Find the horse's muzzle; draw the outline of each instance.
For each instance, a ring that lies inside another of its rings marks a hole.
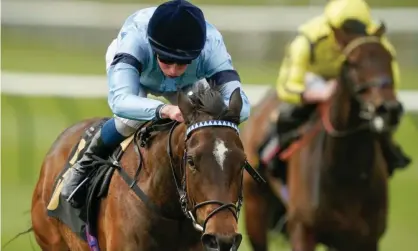
[[[204,233],[201,239],[204,247],[206,251],[234,251],[238,250],[242,240],[242,235],[238,233],[231,235],[222,235],[206,233],[205,235]]]
[[[380,106],[377,109],[376,113],[384,117],[386,122],[388,126],[392,127],[396,127],[400,122],[402,116],[404,112],[404,110],[403,106],[400,102],[396,101],[388,101],[390,102],[385,102]]]

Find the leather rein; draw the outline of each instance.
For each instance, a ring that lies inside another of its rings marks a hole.
[[[210,218],[221,211],[227,209],[233,214],[234,218],[238,221],[239,215],[243,200],[243,169],[241,172],[240,190],[238,196],[238,200],[236,204],[232,203],[227,203],[217,200],[210,200],[198,203],[194,205],[189,204],[189,198],[187,194],[186,170],[187,156],[187,147],[185,145],[184,152],[180,166],[182,176],[180,180],[176,174],[175,170],[177,166],[174,159],[172,146],[171,142],[174,130],[181,123],[169,120],[167,123],[158,123],[152,122],[147,126],[143,125],[136,133],[134,137],[134,144],[135,150],[140,157],[140,161],[133,179],[115,160],[112,164],[118,171],[121,176],[134,192],[144,203],[148,208],[161,215],[163,218],[172,219],[172,218],[165,217],[166,213],[163,208],[161,208],[151,201],[138,185],[137,182],[140,171],[143,166],[142,154],[139,147],[146,147],[153,132],[159,132],[169,130],[169,134],[167,142],[167,151],[170,161],[170,166],[178,195],[181,208],[183,213],[186,218],[191,219],[193,225],[195,229],[201,232],[205,231],[206,225]],[[184,139],[185,143],[189,140],[194,130],[206,127],[228,127],[233,129],[239,134],[238,126],[231,122],[222,120],[210,120],[208,121],[200,122],[190,125],[187,129]],[[207,216],[202,225],[198,223],[195,216],[198,209],[209,204],[220,205]],[[261,184],[266,182],[258,172],[246,161],[243,167],[257,182]]]

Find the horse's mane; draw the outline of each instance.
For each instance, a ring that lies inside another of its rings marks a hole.
[[[195,112],[192,117],[193,122],[194,121],[198,120],[199,116],[208,115],[214,119],[226,120],[234,123],[239,124],[239,114],[238,116],[231,113],[228,106],[225,104],[224,99],[220,92],[214,83],[203,84],[203,81],[198,84],[194,85],[192,90],[193,94],[188,96]]]

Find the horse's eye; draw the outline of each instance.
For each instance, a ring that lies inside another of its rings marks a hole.
[[[187,159],[187,163],[192,167],[194,167],[195,163],[194,165],[193,157],[192,156],[188,156]]]
[[[369,86],[356,86],[356,93],[360,94],[364,94],[365,93],[369,90]]]

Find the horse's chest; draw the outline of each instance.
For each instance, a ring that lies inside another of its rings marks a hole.
[[[195,230],[193,228],[190,222],[186,221],[172,221],[159,220],[151,222],[147,228],[144,232],[143,230],[144,235],[142,237],[145,242],[148,242],[146,246],[144,246],[139,250],[150,251],[165,250],[180,251],[197,250],[201,250],[194,248],[201,246],[200,234]]]

